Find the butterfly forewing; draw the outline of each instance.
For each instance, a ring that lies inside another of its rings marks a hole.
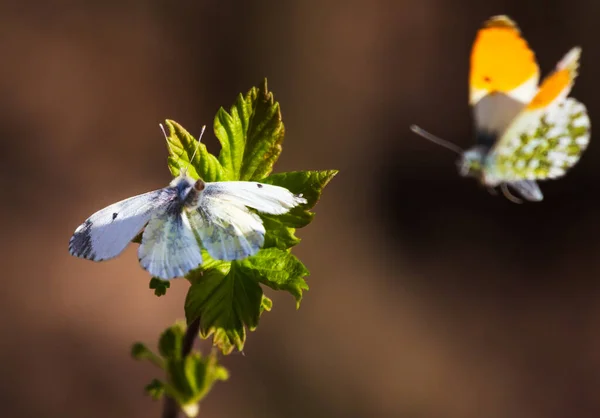
[[[287,189],[283,187],[267,184],[255,182],[239,181],[231,181],[229,182],[221,182],[207,183],[203,195],[206,198],[226,203],[232,203],[236,205],[243,205],[257,210],[262,213],[275,214],[287,213],[291,208],[307,202],[300,196],[296,196]]]
[[[176,198],[176,192],[171,189],[162,189],[129,198],[113,204],[93,214],[81,225],[75,231],[69,242],[69,250],[72,255],[96,261],[100,261],[113,258],[120,254],[134,237],[139,233],[147,222],[151,219],[152,215]]]
[[[506,16],[494,16],[486,21],[483,26],[478,32],[471,51],[469,83],[469,101],[473,111],[478,143],[486,145],[503,132],[514,118],[532,99],[536,93],[539,77],[539,69],[533,52],[521,34],[517,24]]]
[[[264,243],[265,228],[259,216],[247,208],[253,208],[259,212],[271,214],[282,214],[288,212],[292,208],[307,201],[301,197],[296,196],[288,190],[282,187],[254,182],[233,182],[224,182],[206,183],[197,211],[190,214],[190,220],[193,228],[197,231],[203,246],[213,258],[228,261],[240,259],[256,254]]]

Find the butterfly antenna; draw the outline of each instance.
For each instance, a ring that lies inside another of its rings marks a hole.
[[[204,133],[206,126],[205,124],[203,127],[202,125],[201,131],[198,138],[198,142],[193,154],[191,158],[190,159],[190,164],[193,160],[200,146],[202,137]]]
[[[458,146],[450,142],[433,135],[416,125],[411,125],[410,127],[411,131],[424,138],[434,143],[452,151],[460,155],[465,151]]]
[[[196,154],[197,153],[200,146],[202,137],[205,131],[206,125],[203,125],[201,129],[201,131],[199,135],[197,144],[193,154],[192,155],[189,161],[188,166],[189,167],[192,163]]]
[[[168,139],[168,136],[164,127],[162,123],[159,123],[159,126],[164,136],[168,146],[169,150],[172,154],[174,154],[173,150],[171,147],[170,143]]]
[[[167,143],[167,145],[171,155],[175,156],[176,154],[174,150],[171,146],[168,135],[165,128],[162,123],[159,123],[159,126],[164,136]],[[180,170],[180,175],[184,175],[186,170],[186,168],[184,168]],[[177,159],[181,159],[180,158],[183,153],[183,149],[182,151],[177,157]]]

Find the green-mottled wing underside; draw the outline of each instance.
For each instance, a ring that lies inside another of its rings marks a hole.
[[[546,109],[534,111],[525,111],[518,116],[492,150],[490,156],[488,170],[490,176],[502,182],[525,180],[537,180],[561,177],[571,167],[576,164],[589,142],[590,136],[590,121],[585,106],[573,98],[568,98]]]

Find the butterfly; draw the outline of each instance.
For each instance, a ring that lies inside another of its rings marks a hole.
[[[308,202],[300,195],[296,195],[283,187],[251,181],[235,181],[207,182],[189,177],[184,169],[167,187],[122,200],[96,212],[77,228],[69,242],[69,253],[75,256],[95,261],[107,260],[118,256],[136,236],[143,230],[138,256],[141,266],[154,276],[164,280],[180,277],[202,264],[202,247],[213,259],[230,261],[242,259],[257,253],[264,244],[265,229],[261,218],[249,208],[261,213],[276,215],[287,213],[290,209]]]
[[[542,201],[543,195],[536,180],[554,179],[562,176],[577,163],[589,143],[591,126],[585,105],[568,96],[577,76],[581,51],[579,47],[572,48],[558,63],[553,73],[547,76],[539,86],[539,68],[534,55],[514,21],[504,15],[491,17],[478,32],[471,51],[469,86],[469,102],[473,112],[477,145],[465,151],[455,145],[436,137],[413,125],[412,131],[461,155],[457,163],[460,175],[464,177],[473,177],[489,188],[500,186],[505,195],[513,201],[521,201],[510,194],[509,188],[515,191],[523,198],[530,201]]]

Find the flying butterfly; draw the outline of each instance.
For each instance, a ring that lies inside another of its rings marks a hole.
[[[504,194],[513,201],[521,201],[510,193],[509,188],[515,191],[523,198],[530,201],[542,201],[543,195],[536,180],[554,179],[562,176],[578,162],[590,139],[590,121],[585,106],[574,98],[568,97],[577,75],[581,51],[579,47],[572,48],[557,65],[555,71],[545,78],[539,87],[539,68],[533,52],[521,35],[518,26],[508,16],[494,16],[488,20],[478,32],[472,48],[470,63],[469,93],[474,119],[477,145],[465,151],[453,144],[434,136],[414,125],[410,128],[416,133],[459,154],[458,168],[461,176],[475,178],[490,189],[500,186]]]
[[[164,280],[182,276],[202,264],[201,248],[205,249],[213,259],[230,261],[242,259],[257,253],[264,244],[265,229],[260,217],[249,208],[261,213],[277,215],[287,213],[290,209],[308,202],[300,195],[295,195],[283,187],[250,181],[205,182],[201,179],[193,179],[183,170],[167,187],[129,198],[113,204],[95,213],[76,229],[69,242],[69,253],[75,256],[95,261],[109,260],[120,254],[132,240],[143,230],[141,244],[138,249],[138,256],[141,266],[154,276]]]

